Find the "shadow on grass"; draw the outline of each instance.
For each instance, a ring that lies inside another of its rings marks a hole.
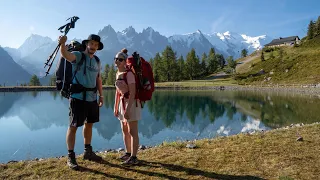
[[[159,167],[163,167],[168,169],[172,171],[178,171],[187,173],[189,175],[201,176],[209,178],[213,178],[221,180],[265,180],[265,179],[253,176],[245,175],[244,176],[230,175],[216,174],[218,173],[203,171],[198,169],[194,169],[182,166],[170,164],[161,163],[157,162],[151,162],[140,160],[141,164],[142,165],[146,166]],[[159,165],[158,166],[154,166],[157,165]]]
[[[90,169],[82,166],[79,166],[79,170],[77,171],[84,172],[90,172],[98,175],[102,175],[106,178],[112,178],[124,180],[135,180],[131,178],[126,178],[118,176],[105,173],[101,172],[97,170]]]
[[[113,164],[104,160],[103,160],[100,162],[99,163],[112,167],[123,169],[123,170],[135,172],[150,176],[160,177],[165,178],[172,180],[187,180],[183,178],[179,178],[165,174],[156,172],[145,171],[143,170],[134,169],[130,168],[130,166],[125,166],[116,164]],[[140,166],[144,164],[142,163],[138,164],[140,165],[136,165],[136,166]],[[131,166],[131,167],[135,167],[133,166]]]
[[[196,176],[201,176],[205,178],[212,178],[222,180],[265,180],[265,179],[253,176],[246,175],[242,176],[232,175],[228,175],[218,174],[213,172],[209,172],[191,168],[189,168],[177,165],[161,163],[159,162],[151,162],[140,160],[139,165],[135,165],[138,166],[145,166],[157,168],[165,168],[171,171],[185,172],[186,174]],[[184,180],[184,178],[171,176],[167,174],[157,172],[147,171],[136,169],[131,168],[136,166],[125,166],[118,164],[113,164],[107,161],[103,160],[104,161],[98,162],[100,163],[108,166],[125,170],[139,173],[150,176],[166,178],[172,180]],[[125,179],[129,180],[131,178],[124,178],[117,176],[113,175],[109,175],[105,173],[99,172],[100,171],[86,169],[86,171],[90,171],[95,173],[104,175],[106,177]]]

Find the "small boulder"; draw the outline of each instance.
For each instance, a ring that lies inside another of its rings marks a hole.
[[[124,149],[122,148],[119,148],[116,150],[118,153],[124,151]]]
[[[262,69],[257,73],[261,75],[266,73],[265,72],[263,69]]]
[[[296,141],[303,141],[303,136],[302,138],[301,136],[297,138]]]
[[[187,143],[186,148],[192,149],[196,148],[196,145],[194,144],[188,144]]]
[[[12,163],[17,163],[19,161],[11,160],[7,162],[9,163],[7,164]]]
[[[108,149],[104,152],[106,153],[110,152],[114,152],[114,150],[112,149]]]
[[[145,150],[146,148],[146,146],[142,145],[140,145],[139,148],[139,150]]]

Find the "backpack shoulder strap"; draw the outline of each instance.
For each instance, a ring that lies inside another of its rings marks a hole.
[[[94,55],[94,59],[95,58],[97,65],[98,63],[99,72],[102,70],[101,69],[101,62],[98,56]],[[100,73],[98,75],[99,77]]]
[[[128,84],[127,81],[127,76],[128,70],[124,73],[123,74],[123,80],[124,80],[126,84]]]
[[[73,81],[74,77],[79,85],[80,83],[78,81],[76,77],[77,72],[79,71],[81,66],[85,60],[86,58],[85,54],[82,52],[81,53],[82,57],[81,55],[81,59],[76,65],[76,69],[74,74],[72,78],[72,82]]]
[[[97,63],[99,64],[100,62],[100,60],[98,56],[94,55],[95,58]]]
[[[81,56],[82,54],[81,59],[77,65],[78,69],[80,68],[86,59],[86,57],[84,53],[82,52],[81,51]]]

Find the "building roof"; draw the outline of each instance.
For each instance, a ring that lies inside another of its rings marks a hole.
[[[278,45],[288,42],[295,41],[297,37],[299,41],[300,40],[298,36],[289,36],[291,37],[287,37],[283,38],[281,37],[278,39],[274,39],[269,43],[264,46],[267,46]]]

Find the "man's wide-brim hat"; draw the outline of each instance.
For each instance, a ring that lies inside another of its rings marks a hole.
[[[104,46],[102,42],[101,43],[101,39],[100,36],[94,34],[90,34],[88,38],[87,39],[82,41],[82,43],[85,47],[86,45],[86,43],[91,40],[98,42],[99,42],[99,46],[98,50],[102,50]]]

